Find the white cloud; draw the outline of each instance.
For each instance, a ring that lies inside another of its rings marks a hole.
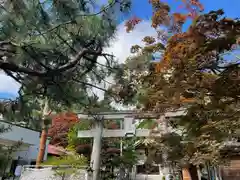
[[[133,31],[129,33],[126,32],[125,25],[124,27],[125,22],[119,25],[117,30],[116,37],[110,44],[110,47],[109,47],[104,50],[106,53],[113,54],[118,62],[122,63],[131,55],[130,50],[132,46],[137,44],[139,45],[143,45],[142,39],[146,36],[154,36],[156,35],[156,31],[151,27],[151,22],[149,21],[143,21],[135,27]],[[94,91],[100,98],[103,97],[104,92],[95,89]],[[102,59],[100,59],[100,62],[105,61]]]
[[[4,72],[0,71],[0,92],[8,93],[13,95],[17,95],[20,85],[14,80],[10,77],[5,74]]]
[[[143,21],[135,27],[135,28],[132,32],[128,33],[126,32],[124,24],[126,23],[124,22],[118,26],[118,28],[115,40],[113,40],[109,48],[106,48],[106,52],[114,54],[119,62],[121,63],[125,61],[126,59],[130,54],[130,48],[134,45],[138,44],[142,45],[143,44],[142,40],[145,36],[150,35],[154,35],[157,33],[156,32],[151,26],[151,22],[149,21]]]

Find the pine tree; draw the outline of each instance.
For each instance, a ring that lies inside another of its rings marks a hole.
[[[37,0],[30,1],[26,0],[20,1],[6,1],[1,4],[0,11],[1,22],[0,45],[0,69],[6,74],[22,85],[19,91],[20,96],[28,94],[36,96],[43,96],[56,101],[63,101],[69,104],[75,100],[79,101],[82,97],[84,98],[91,88],[97,88],[105,91],[105,89],[99,87],[95,84],[103,82],[106,77],[115,72],[117,65],[113,58],[113,55],[105,53],[103,49],[109,45],[109,41],[114,37],[118,16],[127,12],[130,6],[130,1],[126,0],[114,0],[102,6],[98,5],[98,3],[93,1],[77,0],[72,0],[68,1],[64,0],[41,1]]]
[[[117,71],[117,64],[114,60],[113,55],[104,53],[103,49],[109,45],[109,41],[114,38],[117,22],[117,16],[126,13],[130,6],[130,1],[126,0],[110,1],[101,7],[95,1],[73,0],[68,1],[64,0],[41,1],[37,0],[29,1],[27,0],[19,2],[20,1],[5,1],[0,8],[1,25],[0,42],[0,68],[4,73],[12,78],[20,84],[19,97],[16,101],[6,101],[1,103],[1,111],[7,119],[12,118],[14,121],[19,113],[25,122],[30,116],[34,123],[38,119],[42,133],[39,154],[37,164],[41,162],[43,156],[49,118],[44,110],[49,111],[63,110],[63,107],[70,106],[77,103],[88,109],[94,97],[89,92],[94,88],[107,92],[104,88],[99,87],[95,84],[105,83],[104,79]],[[43,108],[40,104],[48,104],[48,108]]]

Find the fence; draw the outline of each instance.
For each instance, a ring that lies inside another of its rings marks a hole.
[[[87,167],[83,167],[80,169],[75,170],[74,173],[70,173],[69,173],[68,169],[72,172],[72,168],[68,166],[41,166],[37,169],[36,166],[32,166],[26,165],[27,166],[23,166],[21,175],[19,180],[92,180],[92,178],[91,173],[87,171]],[[121,176],[119,170],[118,170],[114,173],[116,173],[116,180],[123,180],[121,179],[128,180],[160,180],[162,179],[162,175],[155,175],[139,174],[135,174],[135,175],[130,173],[128,177],[127,174],[129,174],[125,172]]]
[[[74,171],[73,171],[71,167],[67,166],[41,166],[37,168],[34,166],[23,166],[22,171],[20,178],[20,180],[90,180],[90,174],[86,169],[86,167],[82,167],[82,169],[78,169]]]

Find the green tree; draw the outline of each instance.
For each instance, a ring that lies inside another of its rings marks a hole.
[[[117,15],[126,12],[130,6],[129,0],[111,1],[100,8],[96,3],[87,1],[80,0],[64,1],[66,0],[54,1],[41,1],[37,0],[29,1],[4,1],[1,5],[0,9],[1,27],[0,44],[1,48],[0,53],[0,68],[4,73],[12,78],[20,84],[19,97],[16,101],[1,102],[1,112],[14,118],[18,115],[15,113],[23,113],[23,119],[26,120],[26,115],[31,115],[36,112],[39,119],[39,123],[42,130],[41,144],[40,149],[41,154],[37,162],[41,161],[41,158],[44,151],[44,144],[47,133],[46,122],[50,119],[46,117],[49,109],[52,111],[58,108],[61,102],[60,109],[65,105],[69,106],[77,102],[86,106],[89,105],[89,92],[94,88],[107,91],[95,84],[105,83],[104,79],[116,71],[117,65],[112,55],[103,52],[103,49],[109,45],[109,41],[113,38],[116,29]],[[34,101],[41,102],[35,108],[33,113],[31,104],[38,104]],[[44,108],[53,105],[58,105],[54,107]],[[35,115],[30,119],[36,119]],[[47,105],[41,106],[42,102]],[[27,106],[31,109],[25,110]],[[100,56],[104,59],[99,60]]]
[[[110,138],[103,142],[102,156],[101,163],[101,179],[106,180],[119,178],[120,179],[130,179],[130,174],[133,167],[136,163],[137,163],[138,159],[137,153],[136,153],[134,144],[135,140],[134,138],[127,138],[121,139],[121,141],[118,140],[120,139],[111,140]],[[118,142],[122,142],[122,149],[120,149],[120,143]],[[117,170],[120,172],[116,173],[116,171]]]
[[[80,155],[73,151],[68,151],[67,153],[60,157],[51,157],[41,165],[51,165],[55,167],[54,170],[57,176],[63,177],[62,178],[62,180],[66,179],[65,178],[73,175],[78,176],[79,170],[84,169],[82,170],[86,170],[87,164],[87,159],[82,155]]]
[[[22,143],[23,142],[19,141],[10,145],[8,144],[9,145],[4,144],[0,144],[0,177],[8,177],[13,176],[6,172],[8,163],[12,160],[14,153],[21,147]],[[0,122],[0,134],[5,133],[11,130],[11,127],[9,126],[7,127],[3,125]]]
[[[1,151],[0,156],[0,175],[1,177],[4,173],[4,171],[5,165],[8,159],[6,157],[6,150],[4,146],[5,145],[0,145],[0,153]],[[4,127],[6,126],[1,125],[0,128],[0,133],[3,133],[7,131],[8,129]]]
[[[28,94],[34,94],[34,96],[43,96],[58,102],[63,101],[69,105],[75,100],[79,101],[87,95],[91,88],[105,89],[97,86],[96,84],[103,82],[106,77],[115,72],[117,65],[111,54],[104,53],[103,49],[109,45],[109,41],[114,38],[117,22],[117,17],[120,13],[124,14],[130,8],[130,2],[126,0],[117,1],[113,0],[101,7],[95,3],[90,1],[78,0],[67,1],[63,0],[55,1],[41,1],[37,0],[31,1],[25,0],[20,3],[17,1],[6,1],[2,3],[0,9],[1,27],[0,44],[1,48],[0,53],[0,69],[6,74],[18,82],[21,86],[19,93],[20,96]],[[104,59],[99,60],[100,56]]]

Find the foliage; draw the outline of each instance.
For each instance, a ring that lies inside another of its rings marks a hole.
[[[1,175],[5,172],[3,172],[5,168],[6,162],[7,164],[8,159],[5,154],[6,149],[4,149],[4,146],[0,145],[0,151],[1,149],[0,158],[0,175]]]
[[[106,180],[111,179],[116,179],[116,174],[115,170],[117,169],[121,172],[119,172],[120,179],[127,179],[128,174],[133,166],[137,163],[138,159],[137,152],[136,154],[134,143],[135,139],[130,139],[124,138],[126,139],[122,139],[123,147],[121,154],[119,148],[115,146],[116,147],[109,148],[109,143],[104,143],[103,145],[101,163],[101,178]]]
[[[102,49],[109,45],[109,41],[114,37],[116,26],[116,15],[127,12],[129,8],[130,4],[128,0],[112,1],[100,8],[95,6],[97,4],[86,1],[81,1],[77,0],[69,1],[62,0],[58,1],[44,1],[35,0],[31,1],[23,1],[20,3],[16,1],[7,1],[1,4],[0,10],[1,26],[0,44],[1,48],[0,55],[0,68],[4,73],[12,78],[20,84],[19,97],[14,101],[9,100],[0,102],[0,113],[3,113],[6,119],[16,121],[16,117],[27,126],[35,126],[36,129],[45,129],[46,125],[45,122],[49,122],[49,118],[43,118],[42,109],[42,103],[44,99],[48,98],[51,110],[61,110],[67,106],[72,106],[76,104],[81,104],[83,109],[85,108],[89,110],[91,105],[97,100],[91,89],[96,88],[106,92],[106,89],[97,86],[96,84],[105,83],[104,79],[116,71],[117,63],[113,60],[113,55],[104,53]],[[99,61],[100,56],[103,60]]]
[[[53,116],[52,119],[52,126],[49,128],[48,133],[51,138],[50,144],[59,146],[66,147],[68,144],[68,140],[67,138],[69,129],[73,126],[79,121],[77,115],[73,113],[69,112],[65,112],[67,113],[61,113]]]
[[[0,177],[6,176],[7,175],[6,172],[7,168],[6,164],[8,164],[12,159],[12,157],[17,150],[21,147],[22,143],[23,142],[19,141],[15,143],[14,143],[11,145],[0,144]],[[0,128],[0,134],[3,133],[5,133],[11,130],[11,127],[6,127],[0,124],[1,125]]]
[[[130,104],[137,104],[137,108],[149,111],[154,111],[160,114],[172,110],[176,110],[180,108],[185,108],[187,113],[186,116],[174,121],[174,128],[181,128],[181,134],[168,134],[161,140],[156,140],[157,144],[156,148],[166,147],[169,151],[180,152],[180,157],[173,157],[173,160],[177,160],[179,163],[188,162],[195,164],[199,164],[211,161],[213,164],[221,162],[221,150],[225,141],[233,138],[240,126],[239,97],[240,97],[239,58],[230,55],[239,49],[240,25],[239,19],[232,19],[224,17],[223,10],[211,11],[205,14],[193,13],[194,15],[181,16],[182,14],[174,14],[170,13],[170,7],[158,1],[150,1],[155,9],[152,20],[153,26],[158,33],[160,27],[165,26],[166,32],[161,31],[158,38],[148,36],[143,39],[145,46],[136,45],[132,48],[133,56],[127,59],[126,63],[122,65],[122,73],[115,76],[116,84],[113,88],[119,94],[119,98],[123,103]],[[181,31],[181,25],[186,21],[186,17],[192,17],[192,23],[188,30],[184,32]],[[160,57],[159,61],[152,62],[152,58],[155,53],[159,53]],[[201,10],[202,8],[198,1],[190,1],[195,3]],[[174,16],[176,20],[172,22]],[[176,142],[170,144],[169,141]]]
[[[93,141],[89,138],[79,138],[77,135],[78,131],[81,130],[89,130],[91,126],[92,122],[88,120],[81,120],[80,122],[76,124],[69,130],[67,140],[68,138],[68,144],[67,149],[71,149],[76,151],[77,153],[85,155],[85,156],[90,158],[91,146],[91,141]]]
[[[168,1],[164,2],[160,0],[150,0],[149,3],[151,4],[153,13],[152,16],[152,27],[157,30],[160,34],[161,36],[161,31],[158,30],[163,26],[168,27],[170,33],[175,33],[181,31],[182,26],[187,19],[193,19],[199,15],[199,13],[203,11],[204,9],[203,5],[201,4],[199,0],[181,0],[181,2],[177,11],[172,11],[170,6],[168,5]],[[141,22],[141,18],[140,20],[139,18],[134,16],[133,18],[126,22],[126,24],[125,24],[127,32],[129,32],[134,29],[134,28],[137,24]],[[151,44],[155,42],[154,38],[151,37]],[[146,38],[143,39],[147,40]]]
[[[234,134],[239,128],[239,97],[240,93],[239,88],[239,60],[228,60],[224,55],[225,52],[232,51],[231,47],[236,44],[236,41],[240,34],[240,24],[238,20],[233,20],[221,17],[224,13],[220,10],[218,11],[213,11],[205,15],[199,16],[187,32],[175,35],[169,39],[166,49],[161,60],[158,65],[158,69],[147,76],[144,83],[153,84],[148,90],[144,104],[147,110],[154,110],[162,112],[167,110],[176,109],[180,107],[185,107],[187,108],[187,115],[181,119],[178,123],[186,129],[182,133],[184,134],[183,141],[186,141],[185,146],[188,156],[189,162],[200,163],[205,162],[210,160],[214,163],[218,163],[222,143]],[[186,106],[187,104],[192,106],[187,107]]]
[[[120,166],[127,167],[125,168],[132,167],[137,163],[138,159],[138,157],[135,150],[135,146],[134,141],[135,143],[135,138],[128,139],[126,138],[121,140],[123,141],[123,147],[122,156],[120,158],[121,163]]]
[[[81,169],[85,169],[87,166],[87,160],[84,156],[76,154],[73,150],[73,152],[66,152],[68,153],[60,157],[53,157],[47,158],[49,159],[42,164],[43,165],[51,165],[55,167],[55,171],[57,175],[63,176],[70,175],[77,172],[77,170]]]
[[[88,96],[92,89],[95,88],[105,91],[105,89],[97,86],[96,84],[105,83],[105,78],[117,70],[117,64],[111,54],[104,53],[103,49],[109,45],[109,41],[114,37],[117,23],[116,18],[119,14],[123,14],[127,13],[130,6],[129,0],[112,1],[100,7],[94,2],[74,0],[72,1],[44,1],[35,0],[31,1],[23,1],[20,3],[17,1],[7,1],[1,5],[0,9],[1,27],[0,44],[1,48],[0,55],[0,68],[4,73],[12,78],[21,85],[19,92],[20,97],[14,102],[10,101],[2,102],[2,106],[6,106],[10,109],[14,109],[19,108],[26,103],[21,97],[30,95],[43,100],[47,96],[51,101],[62,102],[70,106],[74,101],[88,106]],[[100,56],[103,60],[99,61]]]
[[[2,111],[4,120],[9,121],[14,124],[20,125],[23,127],[25,127],[33,129],[39,131],[41,130],[42,114],[43,105],[43,101],[42,97],[41,99],[35,96],[29,95],[24,95],[20,97],[19,98],[21,102],[19,105],[15,100],[10,102],[6,100],[0,103],[2,108],[1,113]],[[55,107],[53,102],[50,107],[55,110],[58,108],[53,108],[54,106]]]
[[[1,176],[3,172],[2,171],[4,170],[6,162],[7,162],[8,158],[6,155],[6,151],[7,152],[4,145],[0,145],[0,174]],[[7,128],[3,125],[1,123],[0,130],[0,134],[3,133],[7,132],[10,128],[11,127]]]
[[[60,157],[52,157],[48,158],[48,160],[44,162],[44,164],[49,165],[59,166],[60,165],[66,165],[75,166],[73,167],[79,166],[81,167],[87,163],[85,158],[83,158],[85,157],[72,152],[70,154],[70,152],[68,153],[67,154]]]

